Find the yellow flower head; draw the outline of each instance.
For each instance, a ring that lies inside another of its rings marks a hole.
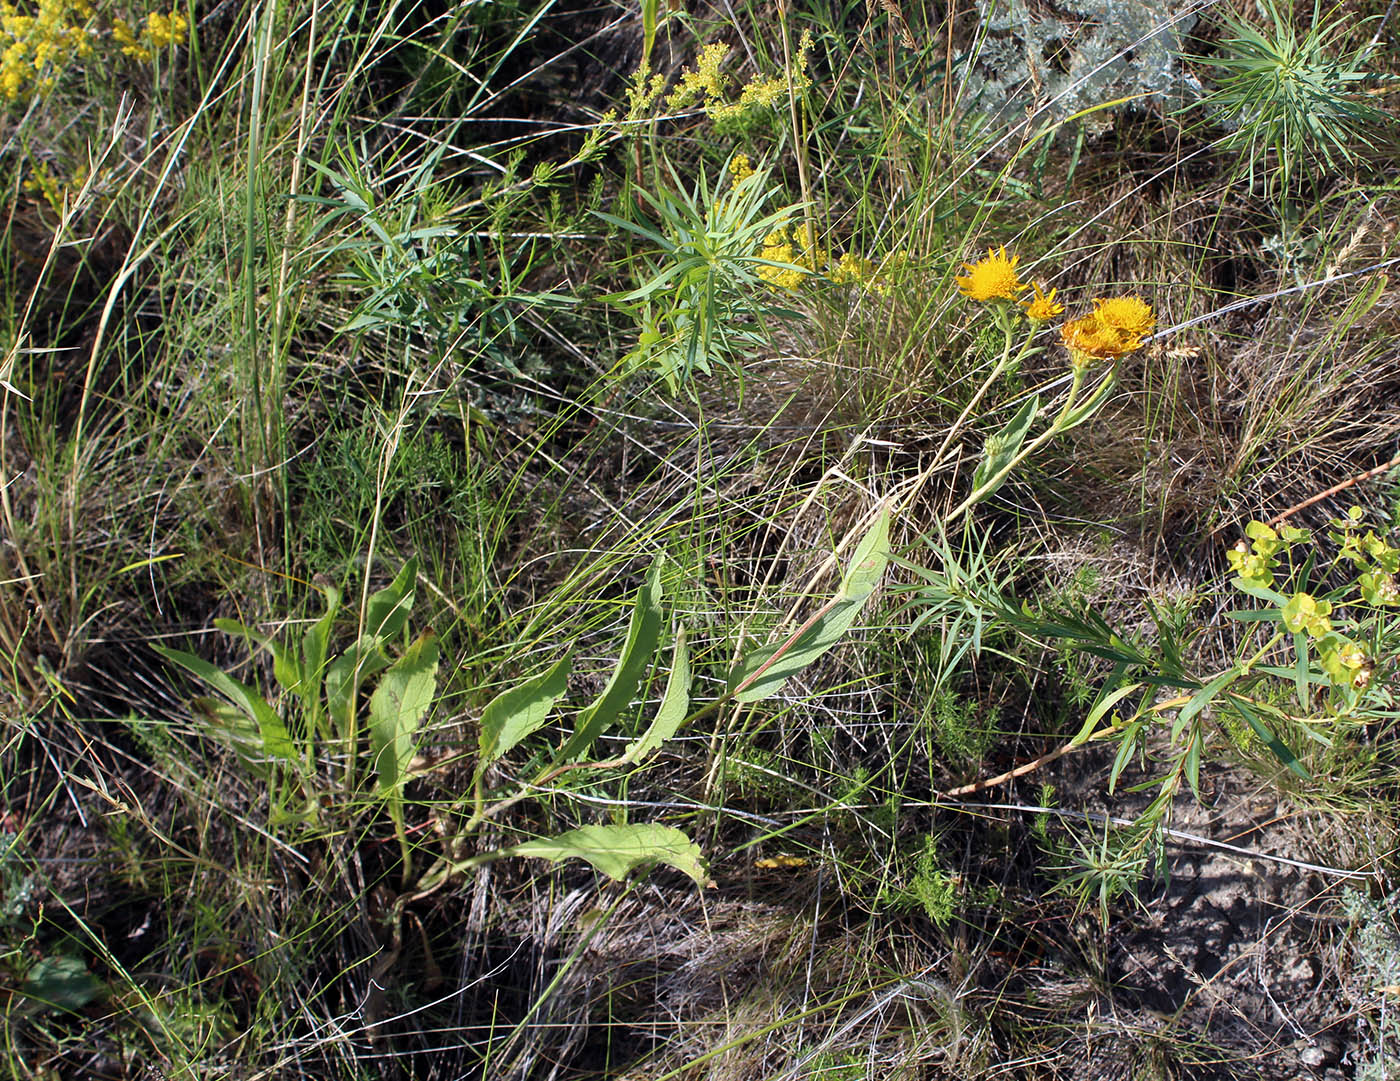
[[[1156,321],[1152,308],[1138,296],[1095,299],[1096,309],[1094,314],[1103,325],[1118,332],[1126,338],[1140,339],[1155,329]]]
[[[1040,283],[1033,283],[1034,293],[1032,299],[1020,302],[1028,319],[1034,323],[1041,323],[1050,321],[1064,312],[1064,306],[1054,300],[1057,290],[1053,288],[1047,293],[1043,292]]]
[[[973,264],[963,264],[968,275],[954,278],[962,295],[980,302],[987,302],[998,299],[1014,300],[1017,294],[1029,287],[1018,278],[1016,268],[1020,257],[1007,257],[1005,247],[995,252],[989,248],[986,258]]]
[[[1137,296],[1097,300],[1095,309],[1092,313],[1064,324],[1061,329],[1062,340],[1071,353],[1071,362],[1077,366],[1086,365],[1091,361],[1118,358],[1143,347],[1142,337],[1155,327],[1155,318],[1150,307]]]

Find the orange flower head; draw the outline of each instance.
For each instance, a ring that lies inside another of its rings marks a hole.
[[[954,278],[960,292],[971,299],[984,303],[996,300],[1012,300],[1029,286],[1019,279],[1016,269],[1020,256],[1008,257],[1004,246],[996,252],[989,248],[985,259],[972,264],[964,264],[967,275]]]
[[[1073,356],[1081,356],[1086,359],[1106,359],[1115,358],[1132,351],[1135,346],[1127,346],[1117,332],[1103,325],[1094,313],[1067,322],[1061,328],[1062,340]]]

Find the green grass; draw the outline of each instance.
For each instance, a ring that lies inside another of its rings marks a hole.
[[[1370,688],[1327,677],[1321,636],[1306,645],[1314,686],[1300,696],[1294,640],[1284,635],[1218,689],[1196,692],[1268,643],[1283,606],[1233,587],[1226,552],[1244,531],[1397,456],[1395,185],[1379,167],[1394,146],[1396,62],[1385,5],[1204,11],[1151,92],[1113,82],[1143,43],[1095,39],[1094,3],[1000,111],[993,97],[1015,33],[970,9],[789,6],[679,9],[329,2],[187,9],[190,37],[149,62],[120,53],[107,30],[148,11],[98,6],[94,58],[69,61],[48,95],[1,99],[0,347],[0,1075],[11,1077],[800,1078],[1301,1076],[1332,1039],[1383,1073],[1394,1029],[1383,1006],[1396,912],[1379,887],[1397,828],[1395,610],[1336,595],[1335,625],[1368,651]],[[1055,430],[1072,371],[1054,323],[1032,338],[957,291],[964,265],[1003,245],[1077,317],[1097,298],[1137,293],[1155,308],[1158,334],[1117,361],[1110,392],[1072,428]],[[1384,564],[1334,561],[1328,522],[1354,503],[1396,544],[1394,471],[1346,487],[1288,519],[1315,531],[1276,572],[1279,590],[1337,591]],[[809,80],[735,119],[665,101],[707,42],[728,45],[726,101],[793,68],[807,33]],[[343,596],[325,647],[372,669],[336,724],[305,704],[322,667],[301,651],[333,587]],[[774,288],[766,235],[788,225],[805,273],[796,289]],[[1035,81],[1063,63],[1081,79],[1073,117]],[[408,564],[406,616],[382,635],[381,591]],[[648,25],[661,94],[628,100]],[[763,697],[742,691],[766,645],[787,681]],[[228,703],[262,695],[295,755]],[[586,858],[547,860],[509,850],[564,835]],[[1231,914],[1228,932],[1200,924],[1197,878]],[[1252,869],[1212,864],[1211,841],[1251,851]],[[761,172],[736,189],[726,170],[742,152]],[[547,691],[528,683],[568,656],[570,673]],[[1295,1026],[1278,1032],[1260,978]]]

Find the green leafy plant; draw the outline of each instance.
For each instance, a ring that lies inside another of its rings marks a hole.
[[[792,204],[767,213],[765,208],[781,191],[769,182],[768,170],[759,169],[723,190],[716,190],[701,165],[690,189],[668,163],[672,189],[638,194],[657,221],[644,224],[597,211],[599,218],[652,244],[658,254],[642,257],[647,277],[637,288],[604,298],[627,311],[638,321],[639,342],[623,360],[626,371],[649,370],[660,376],[673,396],[699,375],[708,376],[716,366],[738,375],[741,349],[764,343],[761,326],[781,310],[766,301],[760,267],[778,265],[758,254],[766,237],[785,228],[800,208]]]
[[[514,216],[531,192],[547,183],[548,172],[518,180],[511,165],[495,189],[483,196],[485,230],[465,227],[451,207],[454,196],[440,172],[449,141],[443,140],[387,197],[379,194],[365,167],[347,147],[342,153],[341,170],[313,163],[334,194],[303,199],[324,209],[318,229],[345,228],[349,234],[325,253],[344,265],[339,277],[359,295],[356,310],[341,330],[360,334],[396,330],[422,335],[439,357],[456,353],[519,376],[526,347],[520,321],[532,310],[557,310],[577,303],[577,298],[563,293],[532,291],[525,286],[542,252],[539,236],[527,230],[517,239]]]
[[[649,722],[636,724],[641,733],[616,757],[593,761],[586,757],[598,738],[634,712],[633,702],[652,670],[660,666],[665,624],[660,559],[653,564],[635,600],[623,649],[607,684],[592,702],[576,711],[573,732],[548,758],[535,777],[492,800],[485,784],[492,765],[548,723],[565,696],[572,659],[568,654],[545,671],[502,692],[483,710],[473,784],[472,810],[453,843],[456,848],[483,824],[564,775],[584,775],[591,781],[641,766],[682,728],[734,701],[755,702],[777,693],[786,681],[831,649],[844,635],[881,580],[889,560],[889,513],[884,508],[854,549],[837,592],[784,640],[747,652],[731,674],[727,692],[690,712],[691,663],[684,626],[675,633],[665,685]],[[620,878],[638,866],[657,862],[678,868],[701,884],[707,879],[699,851],[680,830],[655,824],[613,824],[578,828],[560,835],[463,858],[447,854],[423,878],[422,890],[436,889],[451,876],[504,856],[530,856],[554,861],[580,857],[611,877]]]
[[[1332,522],[1330,559],[1306,531],[1254,522],[1230,553],[1232,588],[1264,603],[1262,607],[1227,611],[1224,617],[1241,628],[1234,662],[1217,669],[1195,661],[1193,646],[1206,629],[1196,617],[1197,608],[1145,602],[1154,635],[1122,633],[1087,601],[1063,610],[1037,610],[1011,596],[984,567],[972,575],[947,545],[938,548],[944,566],[932,570],[901,560],[924,581],[910,588],[915,628],[931,620],[977,625],[993,620],[1033,643],[1052,644],[1096,660],[1105,674],[1076,734],[1059,749],[1037,760],[1039,766],[1094,741],[1118,745],[1107,779],[1110,793],[1136,758],[1147,766],[1148,779],[1132,784],[1130,791],[1157,789],[1155,797],[1126,831],[1114,830],[1065,850],[1068,881],[1093,891],[1103,912],[1136,866],[1146,867],[1146,853],[1176,794],[1187,787],[1199,798],[1201,766],[1210,749],[1209,731],[1218,728],[1229,746],[1247,729],[1286,768],[1305,781],[1311,778],[1297,749],[1299,738],[1324,748],[1369,724],[1399,717],[1394,681],[1400,649],[1400,551],[1367,525],[1359,510]]]
[[[1315,0],[1307,29],[1300,31],[1290,11],[1271,0],[1259,0],[1266,24],[1260,28],[1231,13],[1223,15],[1224,31],[1218,56],[1191,58],[1219,73],[1219,84],[1204,103],[1231,126],[1222,143],[1224,149],[1242,154],[1247,159],[1251,184],[1262,173],[1267,190],[1279,189],[1286,195],[1294,181],[1317,166],[1329,170],[1376,152],[1386,129],[1395,124],[1395,117],[1371,102],[1363,93],[1363,86],[1383,78],[1366,67],[1373,47],[1365,44],[1341,56],[1334,53],[1338,41],[1358,25],[1339,5],[1326,13]]]
[[[492,795],[486,786],[492,765],[548,724],[566,695],[571,655],[497,695],[482,711],[469,814],[446,851],[400,900],[424,896],[466,869],[507,856],[585,860],[606,875],[621,879],[638,867],[659,863],[678,868],[701,885],[707,880],[701,851],[678,829],[658,824],[598,824],[466,857],[456,854],[482,825],[564,775],[584,773],[593,779],[640,767],[685,725],[735,699],[751,703],[776,693],[787,680],[834,647],[880,582],[889,559],[888,510],[884,509],[856,547],[837,593],[785,640],[750,652],[733,672],[729,691],[692,713],[690,707],[691,662],[684,625],[674,633],[664,687],[650,720],[617,757],[593,761],[587,757],[599,738],[635,712],[634,701],[661,662],[667,625],[660,559],[653,563],[634,601],[627,635],[614,671],[596,699],[575,712],[574,729],[529,782]],[[299,648],[231,620],[216,620],[218,629],[244,638],[273,654],[274,677],[283,693],[280,710],[253,688],[193,654],[160,646],[161,654],[207,683],[219,696],[194,702],[211,727],[274,792],[273,810],[281,812],[283,781],[300,785],[307,796],[307,815],[314,815],[327,779],[316,775],[318,748],[338,744],[346,757],[345,789],[355,791],[362,748],[358,703],[372,682],[364,747],[377,779],[372,794],[385,805],[399,837],[406,880],[412,864],[404,817],[404,791],[422,725],[436,699],[439,644],[430,630],[390,652],[406,629],[413,602],[417,561],[410,560],[390,585],[366,598],[363,630],[351,647],[331,657],[330,643],[341,598],[335,587],[323,586],[327,611],[302,637]]]
[[[282,813],[286,783],[300,787],[307,797],[305,815],[315,815],[326,779],[317,777],[319,749],[338,746],[346,753],[344,789],[355,792],[359,776],[359,702],[362,691],[378,677],[369,700],[368,755],[376,778],[375,795],[385,803],[407,853],[402,811],[403,789],[419,729],[434,699],[439,648],[432,630],[424,631],[395,654],[390,649],[405,632],[414,598],[417,560],[409,560],[390,584],[366,598],[360,634],[349,648],[332,657],[329,646],[342,598],[336,586],[322,585],[326,612],[302,636],[298,648],[233,620],[215,620],[218,629],[243,638],[273,654],[273,674],[283,695],[278,709],[255,689],[194,654],[157,645],[161,655],[203,681],[220,696],[195,699],[195,707],[207,722],[209,732],[224,741],[255,774],[270,783],[275,812]]]

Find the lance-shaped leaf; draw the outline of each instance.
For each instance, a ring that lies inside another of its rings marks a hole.
[[[303,675],[298,656],[272,635],[266,635],[235,620],[223,618],[215,618],[214,626],[228,634],[246,638],[271,652],[274,660],[274,676],[279,686],[285,691],[292,692],[300,685]]]
[[[291,762],[294,756],[293,744],[281,718],[255,689],[233,678],[209,662],[192,654],[156,644],[155,650],[168,660],[186,669],[230,701],[257,725],[263,755]]]
[[[973,491],[968,502],[976,502],[988,497],[999,487],[1009,473],[1023,445],[1032,423],[1040,408],[1039,396],[1031,396],[998,434],[986,438],[983,456],[975,471],[972,482]]]
[[[320,729],[324,710],[322,687],[325,677],[330,637],[341,598],[339,589],[331,585],[322,587],[326,597],[326,613],[304,635],[302,641],[302,682],[298,688],[308,719],[309,730],[314,733]]]
[[[690,671],[685,630],[683,626],[677,634],[672,656],[672,667],[662,699],[652,723],[644,734],[628,746],[623,757],[623,763],[638,763],[673,737],[686,717],[689,704]]]
[[[638,592],[622,654],[608,684],[595,702],[580,713],[575,731],[557,757],[557,761],[566,761],[582,756],[605,729],[615,721],[636,695],[659,643],[662,626],[661,558],[653,563],[643,587]]]
[[[664,864],[682,871],[703,887],[708,881],[704,860],[698,847],[681,830],[657,824],[599,825],[582,827],[551,838],[544,838],[507,849],[503,854],[542,858],[555,862],[581,858],[610,878],[620,880],[636,868],[645,865]]]
[[[837,595],[825,604],[817,617],[786,640],[760,648],[744,658],[732,674],[730,682],[739,701],[750,702],[761,700],[778,692],[786,681],[831,649],[849,629],[884,575],[890,557],[888,508],[884,508],[855,550]]]
[[[487,705],[482,716],[478,751],[477,778],[492,763],[545,724],[556,703],[565,694],[572,657],[566,656],[541,675],[527,680],[501,693]]]
[[[392,813],[396,813],[407,771],[415,749],[417,732],[431,705],[435,691],[439,652],[438,641],[431,630],[423,632],[382,676],[369,702],[369,731],[371,752],[378,778],[380,796],[390,801]]]

